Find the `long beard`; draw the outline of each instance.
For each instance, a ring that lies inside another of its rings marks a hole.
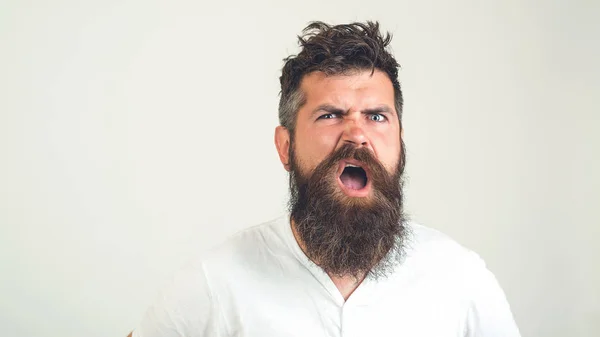
[[[405,159],[403,150],[396,171],[391,175],[368,149],[355,147],[347,144],[337,150],[320,163],[309,175],[303,173],[296,160],[293,148],[290,154],[291,171],[290,176],[290,197],[289,208],[296,232],[308,257],[330,275],[339,276],[351,276],[358,280],[362,277],[377,278],[388,276],[401,259],[406,231],[403,209],[402,176]],[[372,184],[372,195],[363,198],[349,197],[343,193],[337,183],[337,169],[339,161],[348,158],[355,159],[366,165],[371,173],[369,177]]]

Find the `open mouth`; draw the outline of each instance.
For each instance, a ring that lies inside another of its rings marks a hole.
[[[366,187],[368,182],[368,178],[367,173],[361,166],[349,163],[344,163],[344,167],[342,172],[339,178],[342,184],[347,188],[353,190],[361,190]]]

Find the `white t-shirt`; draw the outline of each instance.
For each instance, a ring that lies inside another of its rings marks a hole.
[[[210,336],[278,337],[321,337],[408,336],[412,337],[479,336],[520,336],[503,292],[495,278],[476,254],[466,249],[439,232],[410,222],[405,258],[390,277],[376,281],[365,279],[346,301],[327,274],[306,257],[298,245],[292,233],[288,215],[275,220],[244,230],[179,272],[147,312],[140,325],[133,333],[133,337]]]

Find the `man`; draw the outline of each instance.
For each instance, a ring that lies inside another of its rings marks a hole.
[[[440,233],[408,221],[403,212],[402,175],[406,162],[401,123],[403,100],[398,75],[398,63],[387,50],[391,37],[380,33],[378,24],[372,22],[332,26],[318,21],[309,25],[300,39],[301,53],[286,59],[281,78],[280,124],[275,131],[275,143],[281,162],[290,175],[290,214],[241,232],[180,272],[147,313],[141,324],[132,334],[137,337],[180,336],[311,336],[520,336],[506,299],[495,279],[478,256]]]

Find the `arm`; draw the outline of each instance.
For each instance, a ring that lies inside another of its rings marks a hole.
[[[176,337],[199,336],[211,336],[220,335],[220,325],[216,308],[204,269],[201,265],[189,267],[177,273],[170,284],[163,290],[153,304],[149,307],[140,324],[128,337]]]
[[[481,259],[477,257],[479,266],[476,270],[470,281],[469,294],[470,301],[467,316],[464,337],[520,337],[520,333],[512,315],[509,304],[504,293],[493,274],[487,269]]]

